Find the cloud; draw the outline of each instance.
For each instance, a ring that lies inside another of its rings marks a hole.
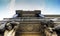
[[[37,10],[35,9],[39,10],[44,9],[45,5],[44,1],[42,0],[16,0],[16,3],[15,8],[16,6],[15,10],[21,10],[19,9],[24,10]]]
[[[1,14],[0,14],[1,16],[0,17],[1,20],[2,18],[9,18],[12,17],[15,14],[15,10],[41,10],[42,11],[42,14],[60,14],[60,0],[0,0],[0,12]],[[2,13],[1,12],[2,12]],[[3,13],[4,13],[4,14]]]
[[[2,7],[0,5],[1,8],[0,11],[2,11],[0,12],[1,14],[0,14],[1,16],[0,16],[0,20],[2,20],[3,18],[12,18],[12,17],[15,14],[14,6],[15,6],[15,0],[10,0],[11,2],[6,5],[6,4]],[[6,1],[7,2],[7,0]],[[5,2],[5,1],[4,2]],[[2,13],[1,12],[2,12]]]
[[[11,0],[11,2],[7,5],[7,9],[9,10],[7,10],[10,15],[10,17],[14,15],[15,13],[15,0]]]

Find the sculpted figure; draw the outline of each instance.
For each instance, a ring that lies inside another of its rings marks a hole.
[[[15,36],[15,33],[18,27],[18,23],[8,23],[5,25],[5,29],[4,36]]]
[[[54,21],[50,20],[45,21],[47,20],[42,21],[41,23],[44,28],[44,32],[46,36],[57,36],[56,31],[55,33],[52,29],[54,28]]]
[[[56,31],[57,36],[60,36],[60,25],[58,25],[56,26],[52,29],[55,33]]]

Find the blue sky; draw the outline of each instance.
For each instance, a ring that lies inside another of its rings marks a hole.
[[[13,16],[15,10],[41,10],[42,12],[42,14],[60,14],[60,0],[15,0],[15,2],[11,2],[14,0],[0,0],[0,19],[7,18],[9,18]]]

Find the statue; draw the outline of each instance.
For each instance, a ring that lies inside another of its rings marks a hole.
[[[52,29],[54,28],[54,21],[50,20],[45,20],[41,21],[41,24],[44,29],[45,30],[43,30],[46,36],[57,36],[56,31],[55,33]]]
[[[18,24],[20,24],[16,22],[14,23],[8,23],[5,25],[5,29],[4,36],[15,36],[16,31],[18,28]]]
[[[57,36],[60,36],[60,25],[58,25],[56,26],[52,29],[55,33],[56,31]]]

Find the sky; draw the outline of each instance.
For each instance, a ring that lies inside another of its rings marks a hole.
[[[16,10],[41,10],[41,13],[46,15],[49,14],[58,14],[56,15],[60,14],[60,0],[0,0],[0,20],[2,20],[4,18],[10,18],[14,16],[12,15],[14,15]]]

